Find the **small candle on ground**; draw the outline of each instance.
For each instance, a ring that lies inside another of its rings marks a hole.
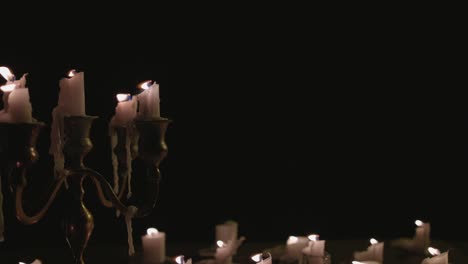
[[[146,235],[142,237],[142,241],[143,255],[145,263],[152,263],[159,264],[164,262],[166,257],[165,240],[165,232],[160,232],[154,228],[149,228]]]
[[[449,264],[449,260],[448,256],[449,252],[445,252],[441,254],[441,253],[438,249],[430,247],[429,246],[428,251],[432,256],[424,259],[421,264]]]
[[[300,259],[302,255],[302,250],[308,246],[309,240],[307,237],[299,236],[289,236],[289,237],[286,243],[286,250],[287,256],[293,259]]]
[[[374,261],[383,262],[384,250],[384,242],[378,242],[376,239],[372,238],[370,240],[370,244],[371,244],[367,249],[366,251],[356,252],[354,254],[354,259],[358,261]]]
[[[272,257],[270,253],[269,252],[264,254],[260,253],[256,254],[251,257],[252,260],[258,264],[272,264]]]
[[[307,237],[309,240],[307,247],[303,248],[302,253],[309,256],[323,257],[325,254],[325,240],[319,240],[319,235],[317,234],[312,234]]]

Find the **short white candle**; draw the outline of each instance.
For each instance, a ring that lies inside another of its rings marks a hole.
[[[317,234],[313,234],[308,236],[309,241],[307,247],[305,247],[302,251],[302,253],[307,254],[305,255],[312,256],[323,257],[325,254],[325,240],[319,240],[319,235]]]
[[[354,254],[354,259],[358,261],[374,261],[383,262],[384,248],[384,242],[378,242],[376,239],[372,238],[370,240],[370,244],[371,244],[367,249],[366,251],[356,252]]]
[[[185,259],[185,257],[183,255],[179,255],[181,256],[178,256],[174,259],[177,264],[192,264],[192,260],[190,259],[189,258],[186,262]]]
[[[156,82],[150,81],[145,81],[140,86],[144,91],[139,94],[138,97],[139,107],[138,116],[143,119],[160,119],[160,103],[159,90],[159,86]]]
[[[381,264],[381,262],[373,261],[352,261],[352,264]]]
[[[448,252],[445,252],[441,254],[439,250],[431,247],[429,247],[428,250],[431,255],[433,255],[433,257],[425,258],[422,262],[421,264],[449,264]]]
[[[294,259],[298,259],[301,258],[302,254],[302,250],[308,245],[309,241],[310,240],[306,237],[300,236],[290,236],[287,241],[286,244],[286,252],[288,256]]]
[[[217,246],[215,256],[215,262],[218,264],[231,264],[232,262],[232,257],[234,253],[235,241],[230,241],[226,243],[220,240],[217,241]]]
[[[143,256],[144,256],[145,263],[150,263],[159,264],[164,262],[166,257],[165,242],[165,232],[160,232],[154,228],[149,228],[146,235],[142,237]]]
[[[238,234],[238,223],[234,221],[226,221],[225,223],[216,225],[215,229],[215,235],[216,241],[220,240],[226,243],[231,240],[237,240]]]
[[[259,253],[254,255],[250,258],[258,264],[272,264],[272,257],[270,253],[265,253],[269,256],[265,258],[264,257],[262,253]]]
[[[22,76],[21,80],[15,80],[15,77],[10,71],[7,67],[0,67],[0,74],[7,80],[6,84],[0,87],[4,94],[3,95],[4,109],[0,113],[0,122],[21,123],[28,123],[32,122],[32,107],[30,102],[29,91],[26,87],[26,74]]]

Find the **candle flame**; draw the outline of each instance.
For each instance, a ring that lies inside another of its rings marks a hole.
[[[181,256],[177,256],[175,259],[175,262],[178,264],[184,264],[185,262],[184,257],[183,255],[179,255]]]
[[[131,95],[129,94],[117,94],[116,97],[119,102],[128,101],[131,99]]]
[[[226,245],[223,241],[219,240],[216,242],[216,243],[219,248],[225,247]]]
[[[263,254],[259,253],[254,255],[251,257],[252,260],[258,263],[259,262],[263,260],[262,255]]]
[[[13,91],[16,87],[16,84],[12,83],[13,84],[9,84],[1,86],[0,89],[4,92],[9,92]]]
[[[159,231],[155,228],[148,228],[147,230],[147,234],[148,236],[152,236],[159,233]]]
[[[296,243],[299,241],[299,238],[295,236],[289,236],[288,241],[287,239],[287,243],[288,245]]]
[[[370,241],[371,244],[373,245],[378,243],[378,240],[374,239],[376,238],[371,238]]]
[[[421,227],[424,223],[420,220],[416,220],[415,222],[416,226]]]
[[[365,264],[363,262],[357,261],[352,261],[352,264]]]
[[[428,247],[428,251],[432,256],[436,256],[441,254],[440,250],[436,248],[430,247]]]
[[[15,77],[11,72],[9,68],[3,66],[1,67],[0,68],[0,73],[3,77],[4,78],[8,81],[14,81],[15,79]]]
[[[146,81],[144,82],[139,85],[140,87],[141,88],[145,90],[149,89],[153,83],[153,81],[149,80],[150,81]]]
[[[76,75],[76,71],[77,70],[73,69],[69,71],[68,76],[69,77],[71,78],[72,77]]]
[[[317,241],[319,239],[319,235],[317,234],[312,234],[308,236],[308,239],[311,241]]]

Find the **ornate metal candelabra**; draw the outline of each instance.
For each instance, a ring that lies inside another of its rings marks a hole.
[[[131,155],[131,160],[140,159],[145,167],[146,174],[136,177],[145,187],[142,191],[143,203],[134,205],[139,209],[132,213],[136,217],[142,217],[148,215],[154,208],[158,194],[160,176],[159,165],[167,153],[167,146],[165,142],[165,133],[170,119],[136,120],[133,124],[136,128],[137,133],[131,137],[126,136],[129,130],[124,127],[117,128],[118,144],[113,150],[120,162],[118,168],[121,185],[117,194],[102,175],[84,165],[83,159],[92,149],[93,145],[89,135],[92,124],[96,117],[90,116],[72,116],[64,118],[64,144],[65,170],[61,177],[55,180],[46,202],[38,212],[32,215],[27,215],[23,209],[23,192],[27,185],[27,171],[31,164],[38,160],[38,154],[36,150],[36,142],[41,129],[45,124],[40,122],[34,123],[0,123],[0,162],[10,189],[15,193],[15,209],[18,220],[27,225],[34,224],[44,217],[66,180],[70,187],[64,189],[72,197],[64,218],[64,230],[66,239],[72,251],[75,263],[84,263],[83,254],[94,227],[94,221],[92,215],[83,202],[85,191],[83,187],[83,180],[89,177],[93,182],[97,190],[99,198],[103,206],[116,208],[126,215],[129,207],[122,203],[123,194],[127,187],[127,155]],[[130,154],[126,150],[127,140],[131,141]]]

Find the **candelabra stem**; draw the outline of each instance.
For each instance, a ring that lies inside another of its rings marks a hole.
[[[64,219],[65,233],[66,239],[72,251],[75,264],[84,264],[83,253],[94,228],[94,220],[92,215],[84,204],[83,199],[84,196],[83,181],[86,175],[82,173],[74,173],[69,176],[69,191],[72,195],[71,201]]]

